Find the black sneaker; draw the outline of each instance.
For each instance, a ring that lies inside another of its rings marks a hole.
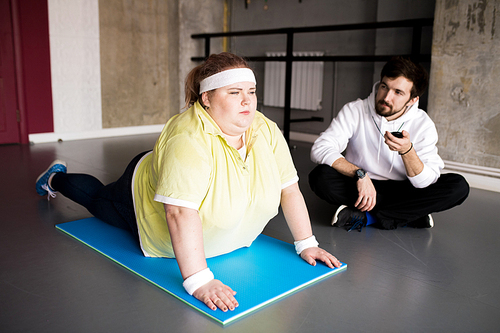
[[[418,219],[408,223],[407,226],[415,228],[431,228],[434,226],[434,222],[432,217],[430,213],[429,215],[419,218]]]
[[[367,220],[366,214],[357,209],[353,208],[343,205],[341,205],[337,210],[331,222],[332,226],[341,227],[345,228],[348,231],[357,230],[361,232],[362,228],[366,226]]]

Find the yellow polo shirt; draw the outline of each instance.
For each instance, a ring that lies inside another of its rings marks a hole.
[[[170,236],[165,217],[164,202],[197,209],[202,222],[205,256],[211,257],[227,253],[242,247],[248,247],[262,231],[271,218],[277,214],[280,201],[281,189],[298,181],[297,173],[293,163],[287,143],[277,125],[257,111],[251,127],[246,132],[247,157],[244,161],[237,150],[229,145],[223,137],[220,128],[199,104],[195,103],[190,109],[171,118],[167,123],[155,145],[153,152],[145,156],[136,167],[133,182],[133,192],[135,209],[141,245],[144,255],[150,257],[174,257]]]

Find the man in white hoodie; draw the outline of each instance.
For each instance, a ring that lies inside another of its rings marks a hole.
[[[455,174],[441,174],[444,164],[438,154],[436,145],[438,137],[435,125],[426,112],[418,108],[418,101],[428,86],[428,74],[422,66],[402,57],[394,57],[383,67],[381,74],[381,80],[374,85],[371,95],[363,100],[359,99],[344,106],[325,132],[315,141],[311,153],[312,160],[319,164],[309,175],[310,186],[319,197],[334,205],[340,206],[336,212],[331,225],[353,229],[367,224],[366,211],[375,219],[377,226],[383,229],[391,229],[405,225],[421,228],[434,226],[431,213],[445,210],[460,204],[468,197],[469,187],[463,176]]]

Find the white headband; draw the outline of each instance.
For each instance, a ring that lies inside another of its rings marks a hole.
[[[251,82],[255,84],[256,80],[254,74],[252,70],[248,68],[236,68],[223,71],[213,75],[206,78],[200,82],[200,89],[199,93],[201,94],[204,92],[230,85],[234,83],[241,82]]]

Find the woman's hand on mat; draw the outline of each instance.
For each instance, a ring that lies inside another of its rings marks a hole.
[[[302,259],[309,263],[310,265],[315,266],[316,264],[316,260],[319,260],[325,263],[328,267],[332,268],[341,266],[341,262],[334,256],[328,252],[318,247],[311,247],[302,251],[300,255]]]
[[[228,286],[224,285],[221,281],[214,279],[197,289],[193,294],[197,299],[205,303],[207,306],[213,310],[219,308],[223,311],[226,312],[228,309],[232,311],[239,305],[234,296],[237,293]]]

